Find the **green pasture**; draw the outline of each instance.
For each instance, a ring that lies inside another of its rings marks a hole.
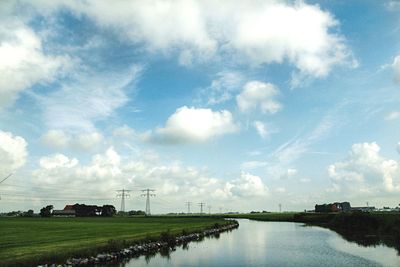
[[[199,217],[125,217],[103,218],[27,218],[17,217],[15,218],[0,218],[0,266],[29,266],[45,262],[57,262],[62,261],[71,256],[82,256],[91,254],[115,247],[123,246],[140,240],[160,237],[160,233],[168,230],[173,234],[178,234],[184,230],[188,232],[211,227],[216,223],[222,224],[226,222],[221,218]]]

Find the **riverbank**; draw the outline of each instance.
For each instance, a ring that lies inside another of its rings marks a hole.
[[[64,263],[70,258],[86,258],[101,253],[119,251],[134,245],[158,241],[166,236],[179,236],[224,226],[233,223],[222,218],[198,217],[117,217],[113,218],[0,218],[0,266],[33,266],[48,263]]]
[[[298,222],[328,228],[338,233],[344,238],[349,241],[352,241],[365,246],[384,244],[395,249],[400,252],[400,213],[369,213],[353,212],[351,213],[266,213],[244,214],[238,214],[225,216],[231,218],[243,218],[261,221],[275,221]]]

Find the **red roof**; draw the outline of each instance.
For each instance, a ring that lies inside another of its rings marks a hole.
[[[73,205],[66,205],[64,208],[64,210],[74,210],[74,209]]]

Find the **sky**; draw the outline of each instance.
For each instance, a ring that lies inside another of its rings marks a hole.
[[[277,211],[280,203],[283,211],[313,209],[315,204],[348,201],[354,206],[399,206],[400,175],[400,1],[344,1],[211,1],[178,0],[174,1],[98,1],[2,0],[0,8],[0,177],[14,174],[0,185],[0,211],[38,209],[51,203],[57,210],[74,203],[121,205],[116,190],[131,189],[125,210],[145,210],[145,200],[140,190],[149,188],[156,190],[151,200],[151,213],[187,212],[186,202],[191,202],[191,212],[199,212],[199,202],[204,202],[211,212],[264,210]]]

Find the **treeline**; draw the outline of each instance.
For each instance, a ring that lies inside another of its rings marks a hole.
[[[25,211],[12,211],[10,212],[0,213],[0,216],[15,217],[33,217],[35,216],[34,211],[30,209],[31,210]],[[37,214],[36,215],[37,217]]]

